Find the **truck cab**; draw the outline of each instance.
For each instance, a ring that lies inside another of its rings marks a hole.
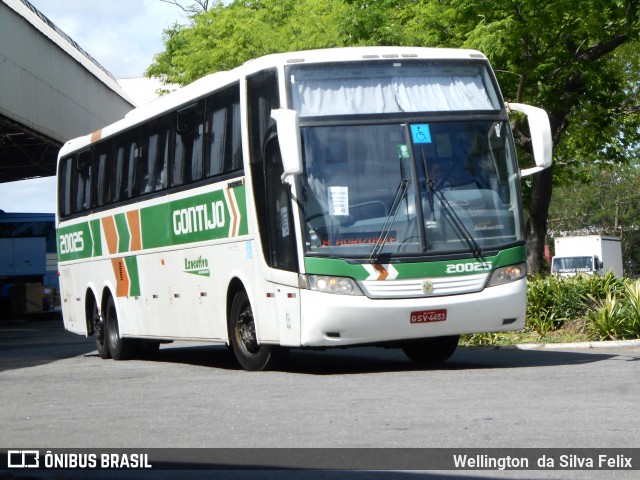
[[[557,237],[555,241],[555,255],[552,259],[551,266],[551,273],[560,276],[573,276],[581,274],[592,275],[605,275],[608,271],[619,277],[623,277],[623,264],[621,242],[620,238],[600,235],[585,235],[581,236]]]

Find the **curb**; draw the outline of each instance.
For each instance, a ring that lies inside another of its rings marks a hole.
[[[553,350],[576,349],[618,348],[640,347],[640,339],[635,339],[631,340],[607,341],[580,342],[570,343],[548,343],[524,344],[496,347],[500,349],[539,350]]]

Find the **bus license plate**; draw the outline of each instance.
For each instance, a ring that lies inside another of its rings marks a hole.
[[[419,311],[411,312],[410,319],[410,323],[413,324],[427,323],[445,321],[447,318],[447,309],[437,309],[435,310],[431,310]]]

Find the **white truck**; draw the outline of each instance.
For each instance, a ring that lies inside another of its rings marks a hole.
[[[555,238],[555,254],[552,260],[551,273],[560,276],[573,276],[579,274],[586,274],[591,275],[595,274],[602,275],[610,271],[618,277],[623,277],[623,269],[621,239],[617,237],[594,235],[582,236],[561,237]]]

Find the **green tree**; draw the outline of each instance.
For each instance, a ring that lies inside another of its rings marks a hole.
[[[590,169],[584,168],[579,180],[562,184],[555,189],[550,208],[549,223],[550,235],[555,236],[562,234],[578,235],[583,234],[595,234],[619,236],[622,240],[625,275],[637,275],[640,271],[640,195],[640,169],[639,165],[617,164],[609,164],[605,165],[593,164]]]
[[[318,48],[345,46],[345,25],[349,20],[348,6],[341,1],[317,0],[237,0],[228,4],[216,3],[208,11],[192,15],[187,25],[176,25],[164,32],[165,51],[158,54],[145,74],[160,78],[167,83],[186,85],[209,73],[231,69],[253,58],[272,53]]]
[[[160,0],[161,2],[170,4],[174,5],[183,11],[186,15],[194,15],[199,13],[208,11],[214,4],[221,3],[219,0],[193,0],[193,3],[186,5],[184,1],[174,0]]]
[[[527,241],[529,271],[538,272],[541,265],[554,177],[557,181],[573,173],[564,171],[567,164],[591,162],[604,156],[613,161],[623,161],[629,152],[629,146],[638,143],[637,121],[627,121],[627,115],[637,114],[637,58],[632,62],[620,47],[634,43],[637,47],[640,30],[639,6],[637,0],[578,0],[572,1],[504,0],[500,2],[477,0],[442,0],[418,2],[424,7],[424,15],[416,17],[414,29],[423,28],[438,35],[435,40],[438,45],[471,47],[483,51],[490,59],[497,72],[502,91],[507,101],[523,102],[543,107],[549,113],[554,147],[554,167],[535,175],[524,184],[528,197]],[[517,143],[529,153],[531,148],[525,125],[518,119],[513,127]]]
[[[638,128],[638,60],[636,54],[640,36],[640,8],[638,0],[500,0],[334,0],[236,0],[226,5],[219,2],[207,11],[191,16],[189,25],[173,27],[165,32],[165,51],[158,55],[146,73],[174,83],[186,84],[208,73],[232,68],[251,58],[269,53],[301,49],[361,45],[408,45],[476,48],[488,56],[496,70],[504,97],[507,101],[528,103],[542,107],[549,113],[555,150],[553,167],[528,178],[524,185],[528,210],[527,229],[528,265],[532,273],[540,270],[553,184],[574,176],[577,166],[603,158],[617,163],[634,154],[640,135]],[[514,131],[517,143],[528,154],[521,155],[523,166],[530,161],[531,144],[524,118],[514,116]]]

